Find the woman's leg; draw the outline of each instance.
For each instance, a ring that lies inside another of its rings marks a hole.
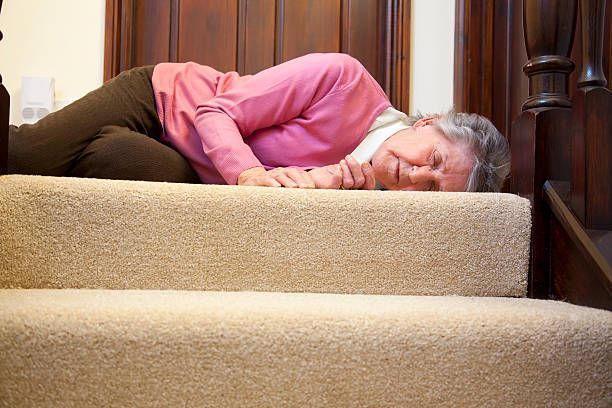
[[[67,175],[77,177],[131,180],[177,182],[184,183],[200,183],[199,178],[183,156],[171,148],[149,137],[124,127],[112,126],[106,126],[101,129],[94,138],[77,157],[75,166],[71,168]]]
[[[156,139],[160,137],[162,130],[156,111],[151,79],[153,66],[129,69],[80,99],[60,110],[49,115],[32,125],[25,124],[19,127],[11,127],[9,133],[9,150],[8,167],[9,173],[32,174],[58,176],[67,175],[85,149],[96,137],[102,127],[111,125],[120,126]]]

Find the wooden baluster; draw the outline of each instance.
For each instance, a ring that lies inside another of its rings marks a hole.
[[[8,93],[2,82],[2,78],[0,74],[0,175],[7,174],[8,148],[8,126],[9,116],[10,98]],[[1,12],[3,0],[0,0],[0,12]],[[3,39],[2,33],[0,30],[0,41]]]
[[[573,1],[530,0],[523,2],[523,20],[525,40],[529,60],[522,69],[529,76],[529,97],[522,106],[522,110],[544,107],[572,107],[567,91],[568,75],[574,70],[574,64],[569,58],[573,41],[577,3]]]
[[[574,105],[572,121],[574,129],[571,141],[572,147],[571,161],[572,167],[570,202],[573,211],[587,229],[612,230],[612,160],[612,123],[610,112],[612,112],[612,94],[605,86],[607,82],[602,67],[605,0],[580,0],[582,30],[583,70],[577,84],[578,88],[574,94]]]
[[[604,22],[606,6],[606,0],[581,0],[580,7],[580,11],[582,26],[582,40],[583,46],[582,71],[577,86],[580,88],[594,86],[605,87],[607,83],[603,69],[602,59],[603,53]]]
[[[546,298],[550,292],[549,260],[547,251],[548,211],[542,199],[542,192],[545,181],[549,179],[570,180],[569,155],[571,112],[568,108],[571,104],[567,91],[568,76],[574,65],[568,57],[571,51],[577,6],[576,1],[560,0],[523,0],[523,22],[525,42],[529,60],[523,69],[529,78],[529,95],[522,107],[523,112],[512,124],[512,191],[531,200],[533,217],[529,290],[529,297]]]

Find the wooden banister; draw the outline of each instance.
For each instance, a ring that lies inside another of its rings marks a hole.
[[[607,83],[602,66],[604,27],[604,18],[606,6],[606,0],[582,0],[580,4],[582,29],[583,69],[577,85],[579,89],[574,93],[573,131],[571,143],[572,147],[572,173],[570,198],[572,209],[586,229],[612,230],[612,189],[609,185],[612,181],[612,164],[610,158],[612,154],[612,122],[610,115],[612,108],[612,92],[604,87]]]
[[[7,174],[8,168],[8,124],[9,118],[10,98],[8,93],[2,82],[2,78],[0,74],[0,175]],[[0,0],[0,12],[1,12],[3,0]],[[3,39],[2,33],[0,30],[0,41]]]
[[[571,112],[568,108],[571,104],[567,90],[568,76],[575,66],[569,58],[574,34],[577,1],[557,0],[523,0],[523,19],[524,37],[528,60],[522,69],[529,79],[529,95],[522,106],[523,111],[512,124],[512,151],[513,191],[531,200],[533,216],[529,292],[530,297],[545,298],[550,295],[550,261],[547,250],[548,244],[548,228],[547,209],[542,196],[542,191],[545,181],[551,178],[556,178],[563,173],[568,174],[570,169],[561,169],[554,165],[558,159],[559,145],[569,149],[569,134],[565,131],[571,127]]]
[[[529,78],[529,96],[521,108],[525,110],[546,107],[571,107],[571,102],[567,93],[568,75],[574,70],[574,64],[569,58],[572,47],[576,17],[577,5],[576,1],[556,0],[531,0],[523,2],[523,20],[525,43],[529,60],[523,69]]]
[[[580,88],[594,86],[601,87],[605,87],[607,83],[603,69],[603,51],[604,23],[606,4],[606,0],[581,0],[580,4],[582,27],[582,40],[583,46],[582,71],[577,86]]]

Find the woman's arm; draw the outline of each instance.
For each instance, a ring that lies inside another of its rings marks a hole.
[[[246,170],[254,168],[264,168],[260,162],[243,139],[259,129],[281,125],[299,117],[311,106],[323,99],[341,90],[362,72],[363,68],[359,62],[346,54],[310,54],[267,69],[247,79],[238,79],[239,84],[219,93],[213,98],[200,104],[196,109],[194,122],[201,139],[204,152],[212,162],[228,184],[236,184],[241,174]]]

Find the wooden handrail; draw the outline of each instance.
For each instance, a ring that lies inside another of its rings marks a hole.
[[[552,268],[551,283],[551,297],[586,306],[612,310],[612,271],[610,265],[612,257],[612,249],[609,245],[601,244],[597,245],[593,238],[595,231],[588,232],[572,212],[567,202],[567,194],[569,190],[569,182],[548,181],[544,185],[543,192],[544,198],[550,210],[550,237],[549,248]],[[600,237],[612,235],[612,231],[598,230],[596,236]]]
[[[560,195],[559,190],[554,181],[546,181],[544,185],[544,198],[555,216],[569,236],[586,258],[592,259],[600,274],[606,278],[608,285],[612,282],[612,269],[605,257],[589,237],[579,220],[573,214]],[[608,289],[610,292],[610,285]]]

